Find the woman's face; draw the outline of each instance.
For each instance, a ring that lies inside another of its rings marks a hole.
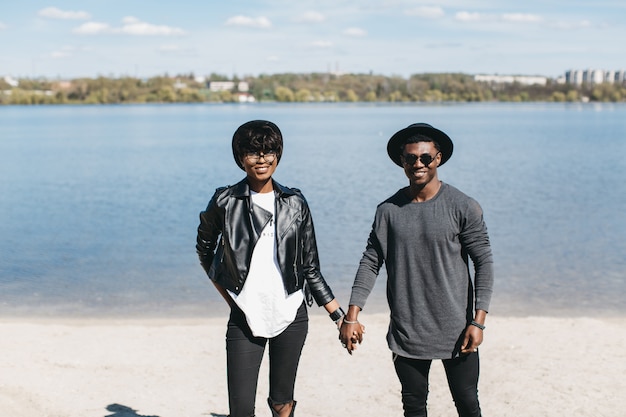
[[[271,178],[277,167],[278,159],[275,151],[269,150],[265,152],[245,152],[241,160],[249,182],[251,189],[257,192],[268,192],[272,190]]]

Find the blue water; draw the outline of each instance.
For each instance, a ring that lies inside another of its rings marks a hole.
[[[216,187],[237,182],[244,175],[231,158],[230,140],[236,127],[246,121],[263,117],[279,124],[285,137],[285,153],[274,177],[281,183],[302,189],[313,212],[324,275],[343,304],[347,304],[351,282],[366,241],[376,205],[408,182],[402,171],[386,157],[386,140],[397,130],[420,120],[445,130],[455,141],[455,154],[439,171],[440,178],[479,200],[484,210],[496,263],[496,284],[491,310],[492,314],[619,315],[626,314],[626,161],[626,104],[487,104],[436,105],[268,104],[234,105],[208,104],[184,105],[0,107],[0,313],[4,316],[27,315],[119,316],[221,314],[227,310],[198,263],[194,248],[198,216]],[[385,277],[383,273],[365,309],[385,310]]]

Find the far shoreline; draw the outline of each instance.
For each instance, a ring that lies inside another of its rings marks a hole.
[[[22,306],[18,307],[5,305],[0,308],[0,322],[79,322],[111,322],[130,323],[134,322],[199,323],[209,320],[228,318],[229,312],[228,306],[217,301],[209,301],[205,307],[196,305],[178,306],[166,309],[148,308],[135,308],[131,309],[119,308],[102,309],[98,308],[89,309],[71,308],[67,306]],[[607,308],[602,309],[578,308],[556,308],[536,307],[508,304],[505,308],[497,303],[493,303],[488,318],[495,317],[502,319],[513,319],[537,317],[553,319],[569,319],[582,318],[608,320],[626,320],[626,311]],[[366,305],[361,315],[389,316],[388,306],[379,301],[375,304]],[[308,308],[309,316],[326,316],[325,310],[315,304]],[[344,304],[347,307],[347,300]]]

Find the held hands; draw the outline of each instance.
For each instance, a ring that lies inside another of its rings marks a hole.
[[[357,344],[361,344],[363,340],[363,335],[365,332],[365,326],[361,324],[358,320],[351,321],[346,319],[345,315],[338,326],[339,330],[339,340],[341,341],[342,345],[347,351],[351,355],[353,351],[357,348]]]

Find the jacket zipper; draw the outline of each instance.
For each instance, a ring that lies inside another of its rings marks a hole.
[[[297,267],[298,249],[298,235],[296,232],[295,243],[294,261],[293,263],[295,282],[295,287],[297,290],[298,286],[298,272]]]

